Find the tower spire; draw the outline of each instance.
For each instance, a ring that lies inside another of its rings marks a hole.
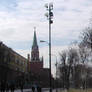
[[[33,47],[37,47],[38,46],[37,43],[36,31],[36,27],[34,27],[34,34],[33,43]]]
[[[37,44],[36,31],[36,27],[34,27],[34,32],[33,43],[32,47],[31,56],[32,57],[31,60],[33,62],[39,61],[39,49]]]

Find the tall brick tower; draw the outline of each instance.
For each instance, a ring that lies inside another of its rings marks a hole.
[[[37,43],[36,30],[34,27],[34,32],[33,43],[31,53],[31,57],[30,68],[31,72],[36,73],[38,73],[43,67],[43,58],[40,59],[39,56],[39,48]]]
[[[30,68],[30,72],[31,76],[30,79],[31,77],[31,82],[34,83],[40,84],[41,86],[45,87],[49,87],[49,83],[48,78],[49,80],[49,75],[50,69],[48,68],[44,68],[43,65],[43,57],[39,58],[39,48],[37,43],[36,30],[34,27],[34,34],[32,47],[31,51],[31,55]]]

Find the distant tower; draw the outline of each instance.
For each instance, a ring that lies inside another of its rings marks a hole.
[[[30,71],[33,73],[39,73],[40,70],[43,69],[43,57],[41,58],[39,58],[39,50],[37,42],[36,32],[36,28],[34,28],[34,34],[32,47],[31,54],[31,58],[30,67]]]
[[[31,55],[31,62],[35,62],[39,61],[39,49],[37,43],[36,32],[36,28],[34,28],[34,35],[32,48]]]
[[[48,85],[49,85],[48,78],[49,80],[49,68],[46,68],[46,70],[43,66],[43,59],[44,61],[43,56],[40,58],[39,57],[39,48],[37,42],[36,32],[36,28],[34,28],[34,32],[33,41],[31,52],[31,56],[30,67],[30,71],[31,77],[30,75],[31,80],[33,83],[37,83],[37,84],[41,83],[41,85],[44,85],[45,82],[46,86]],[[28,57],[29,59],[29,54]],[[45,76],[45,77],[44,78],[44,76]],[[48,87],[49,87],[50,86],[48,86]]]

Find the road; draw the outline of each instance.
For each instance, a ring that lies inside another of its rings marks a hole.
[[[42,88],[42,92],[49,92],[49,88]],[[23,92],[32,92],[32,90],[30,89],[24,89]],[[17,89],[19,90],[15,90],[14,92],[21,92],[21,90]],[[61,92],[62,89],[57,89],[58,91],[57,92]],[[56,92],[56,90],[56,89],[51,90],[54,92]],[[36,92],[37,92],[37,91],[36,90]]]

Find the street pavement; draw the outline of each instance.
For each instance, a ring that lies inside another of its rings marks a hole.
[[[49,92],[49,89],[47,88],[42,88],[42,92]],[[23,92],[32,92],[32,89],[23,89]],[[20,91],[22,90],[18,89],[13,92],[22,92]],[[36,90],[35,92],[37,92]]]
[[[49,88],[42,88],[42,92],[49,92]],[[32,89],[23,89],[23,92],[32,92]],[[22,92],[20,91],[22,90],[18,89],[13,92]],[[61,90],[63,89],[57,89],[57,92],[63,92]],[[56,92],[56,89],[53,89],[52,92]],[[37,91],[36,90],[36,92],[37,92]]]

